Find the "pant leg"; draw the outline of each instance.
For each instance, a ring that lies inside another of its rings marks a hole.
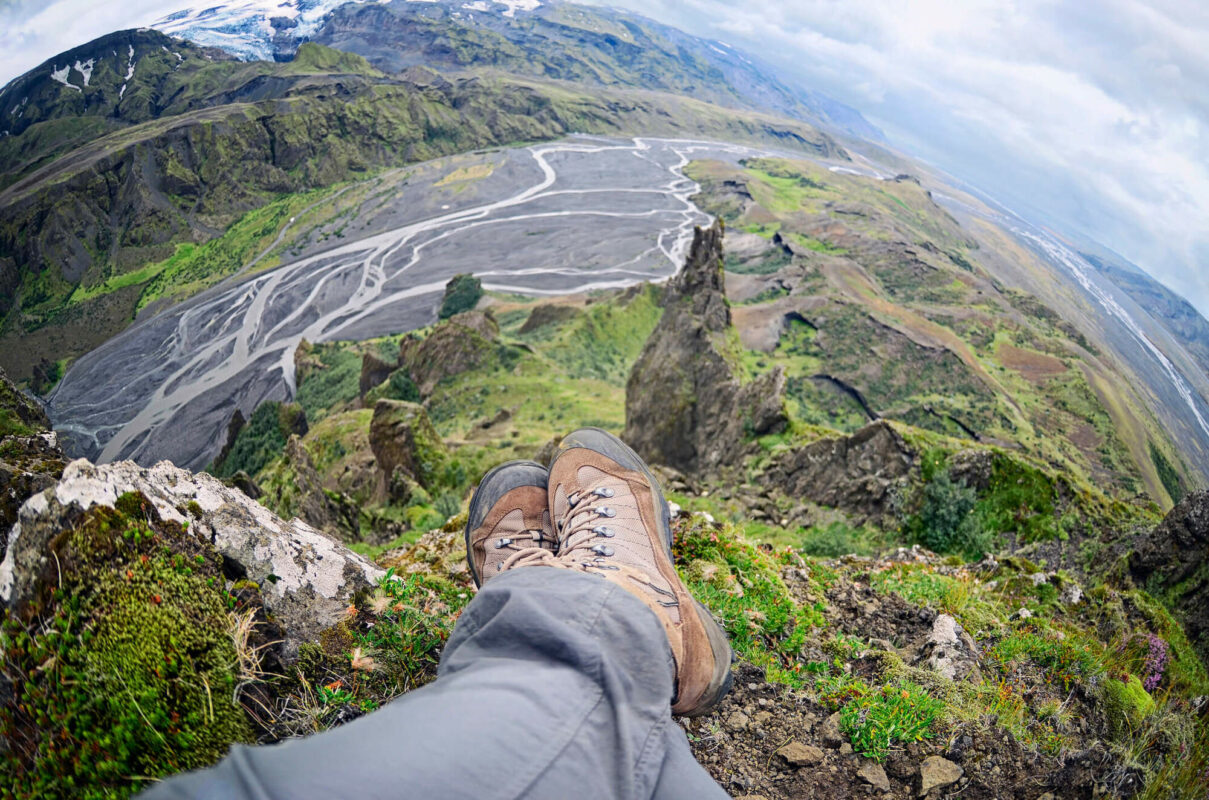
[[[686,735],[679,725],[671,723],[666,732],[664,747],[664,757],[651,800],[697,800],[712,798],[728,798],[729,796],[696,760],[692,753]]]
[[[444,652],[437,680],[356,721],[322,734],[265,747],[237,747],[216,767],[168,780],[143,795],[146,800],[177,798],[299,798],[466,798],[476,800],[524,798],[647,799],[659,784],[692,780],[718,797],[726,796],[692,758],[682,732],[669,717],[674,670],[663,627],[653,613],[625,590],[596,576],[544,567],[527,567],[501,575],[489,582],[464,612]],[[683,747],[669,762],[669,748]]]

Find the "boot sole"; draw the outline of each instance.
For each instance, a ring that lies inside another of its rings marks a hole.
[[[476,587],[481,587],[482,580],[474,564],[471,552],[471,533],[483,522],[490,510],[507,492],[520,487],[530,485],[547,488],[548,469],[535,461],[520,460],[507,462],[491,469],[481,479],[475,491],[469,507],[464,535],[468,565]],[[506,470],[515,470],[519,467],[525,469],[527,478],[518,471],[516,479],[499,478],[500,473]]]
[[[674,568],[670,522],[670,508],[659,483],[642,458],[631,448],[616,436],[600,428],[586,427],[574,431],[562,440],[554,457],[568,450],[580,447],[600,453],[629,470],[642,473],[650,484],[653,496],[658,504],[655,515],[667,558]],[[730,690],[733,680],[730,668],[735,658],[726,635],[707,608],[694,597],[698,617],[702,623],[714,657],[714,672],[706,690],[697,705],[679,716],[694,717],[711,713]]]

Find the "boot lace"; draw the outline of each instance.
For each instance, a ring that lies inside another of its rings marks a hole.
[[[607,541],[616,536],[616,530],[607,524],[616,514],[616,510],[609,505],[610,498],[615,496],[615,490],[607,486],[596,486],[585,490],[571,493],[568,497],[568,515],[558,522],[559,532],[559,560],[586,560],[598,565],[603,564],[604,560],[614,555],[615,550]]]
[[[541,554],[552,557],[554,554],[552,550],[542,546],[543,542],[556,546],[556,539],[548,538],[542,529],[527,529],[511,537],[506,537],[495,540],[495,549],[509,549],[515,551],[504,561],[497,565],[497,571],[503,571],[518,566],[526,566],[544,561]],[[532,542],[526,546],[518,546],[518,542]]]

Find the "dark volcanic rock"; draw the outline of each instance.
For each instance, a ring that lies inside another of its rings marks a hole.
[[[741,384],[735,367],[730,312],[724,293],[722,250],[723,227],[718,221],[710,229],[696,229],[689,257],[680,273],[669,283],[664,298],[664,315],[645,345],[630,374],[626,393],[626,427],[623,436],[645,459],[689,473],[709,473],[740,462],[750,437],[782,430],[786,423],[783,401],[784,376],[780,368],[747,384]]]
[[[372,353],[365,353],[362,359],[362,366],[359,384],[359,395],[364,398],[367,392],[387,380],[397,366],[388,362]]]
[[[895,498],[915,468],[916,455],[893,427],[885,421],[876,421],[850,435],[823,439],[780,454],[773,459],[765,473],[765,483],[781,489],[793,497],[846,511],[858,521],[887,521],[893,516]]]
[[[1209,592],[1209,491],[1202,491],[1186,496],[1151,533],[1140,537],[1129,560],[1129,569],[1134,580],[1139,584],[1161,592],[1179,587],[1176,596],[1172,598],[1175,610],[1184,623],[1188,637],[1205,663],[1209,664]]]

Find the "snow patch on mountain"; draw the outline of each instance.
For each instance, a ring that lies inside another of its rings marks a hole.
[[[95,59],[89,59],[84,62],[76,61],[74,65],[74,69],[80,72],[83,78],[83,86],[88,87],[95,64]]]
[[[304,41],[318,31],[334,9],[349,2],[365,2],[374,0],[238,0],[227,4],[197,6],[173,13],[151,24],[156,29],[167,34],[187,39],[199,45],[218,47],[246,60],[273,60],[275,55],[274,39],[281,31],[294,41]]]
[[[68,77],[72,69],[71,65],[67,65],[62,68],[52,68],[51,77],[54,80],[68,87],[82,92],[81,88],[71,83]]]
[[[152,23],[152,27],[164,33],[186,39],[200,45],[221,48],[245,60],[273,60],[277,57],[293,53],[293,46],[310,38],[322,28],[332,11],[348,2],[367,3],[379,0],[237,0],[225,4],[196,6],[172,13]],[[472,0],[460,4],[461,8],[471,11],[500,13],[506,17],[515,17],[518,12],[531,12],[542,6],[542,0]],[[440,0],[407,0],[411,2],[440,2]]]

